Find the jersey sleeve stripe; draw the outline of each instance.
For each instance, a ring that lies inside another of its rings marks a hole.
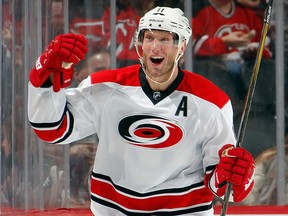
[[[67,108],[67,104],[64,109],[63,113],[60,119],[59,120],[59,121],[54,122],[50,122],[46,123],[48,122],[43,123],[45,122],[41,123],[43,122],[39,123],[33,122],[30,121],[31,126],[34,128],[39,128],[37,129],[41,130],[41,128],[54,128],[59,126],[65,117],[66,115],[66,111],[68,110]]]
[[[213,165],[206,167],[205,172],[206,173],[210,173],[214,171],[216,167],[217,164],[216,164],[214,165]]]
[[[55,122],[51,123],[42,123],[44,124],[38,123],[31,123],[32,127],[35,132],[43,141],[48,142],[53,144],[62,142],[66,140],[71,134],[73,129],[74,121],[74,119],[72,114],[67,108],[66,111],[60,121]]]
[[[143,214],[144,215],[178,215],[180,212],[185,213],[203,211],[210,209],[213,196],[213,194],[205,187],[203,182],[200,184],[193,184],[193,186],[170,190],[169,189],[156,191],[140,195],[138,192],[131,192],[131,190],[115,185],[112,181],[105,179],[92,176],[91,183],[91,198],[96,202],[109,207],[113,206],[127,215]]]

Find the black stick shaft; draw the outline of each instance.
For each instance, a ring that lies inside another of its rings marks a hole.
[[[267,7],[261,34],[261,36],[257,52],[257,54],[255,62],[251,79],[249,85],[247,95],[245,100],[244,107],[242,115],[238,132],[237,139],[236,147],[240,147],[243,141],[244,136],[246,127],[248,120],[250,110],[256,84],[259,70],[263,52],[265,46],[265,42],[269,26],[272,10],[272,8],[273,0],[269,0],[268,6]],[[222,207],[220,216],[225,216],[228,207],[229,199],[232,188],[232,183],[228,182]]]

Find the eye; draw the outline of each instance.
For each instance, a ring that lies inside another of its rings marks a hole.
[[[154,39],[150,36],[146,36],[148,37],[146,38],[148,41],[152,41]]]
[[[161,42],[168,42],[170,40],[167,38],[163,38],[162,37]]]
[[[154,38],[150,35],[148,34],[146,34],[144,38],[144,39],[146,42],[150,42],[153,41]]]
[[[160,42],[161,40],[161,44],[166,45],[168,45],[173,44],[173,40],[171,40],[171,39],[167,37],[162,37],[164,38],[161,38]]]

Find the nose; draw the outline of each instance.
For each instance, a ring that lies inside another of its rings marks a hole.
[[[157,39],[154,39],[152,43],[152,51],[154,52],[158,52],[156,51],[160,50],[160,46],[161,48],[160,43]]]

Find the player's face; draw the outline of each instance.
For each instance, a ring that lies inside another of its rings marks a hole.
[[[159,82],[165,81],[169,77],[172,72],[175,62],[175,58],[177,54],[179,48],[175,45],[174,36],[172,33],[166,31],[152,30],[147,30],[144,34],[142,45],[143,57],[143,62],[145,66],[147,75],[155,80]]]

